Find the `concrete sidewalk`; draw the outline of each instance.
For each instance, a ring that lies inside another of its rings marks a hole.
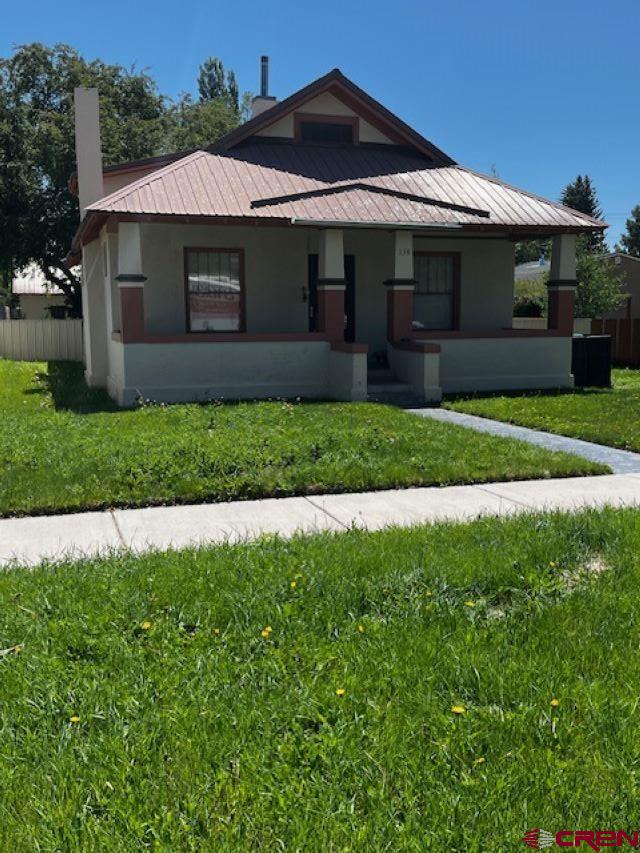
[[[422,417],[464,427],[502,437],[517,439],[549,450],[570,453],[607,466],[614,474],[640,474],[640,454],[558,434],[516,425],[483,417],[440,408],[423,408],[421,409],[407,409],[410,413]]]
[[[57,561],[127,549],[139,552],[154,549],[178,548],[207,543],[237,542],[267,534],[289,537],[298,532],[343,531],[353,526],[373,530],[393,525],[404,526],[441,521],[467,521],[483,516],[503,516],[525,512],[551,510],[574,510],[586,507],[619,506],[640,506],[640,473],[589,477],[495,483],[480,485],[423,488],[181,506],[162,507],[0,520],[0,565],[35,565],[44,560]]]

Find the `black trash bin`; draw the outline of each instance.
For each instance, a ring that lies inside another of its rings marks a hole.
[[[576,387],[611,387],[611,335],[579,335],[572,338],[572,370]]]

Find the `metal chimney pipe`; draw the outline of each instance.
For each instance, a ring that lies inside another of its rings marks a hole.
[[[260,97],[268,97],[268,93],[269,57],[264,54],[261,58],[261,74]]]

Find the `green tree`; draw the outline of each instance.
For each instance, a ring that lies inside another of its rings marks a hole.
[[[588,175],[578,175],[576,179],[565,187],[561,196],[561,203],[566,206],[599,220],[603,220],[603,212],[598,199],[596,191]],[[599,232],[588,236],[587,240],[588,250],[601,253],[607,251],[607,246],[603,234]]]
[[[545,240],[529,240],[531,241],[520,242],[516,243],[515,250],[515,261],[516,265],[530,262],[537,261],[542,257],[548,257],[550,249],[549,241]]]
[[[608,260],[584,249],[584,244],[579,248],[576,261],[576,276],[577,280],[575,312],[575,317],[599,317],[620,307],[624,300],[624,296],[621,289],[622,277]],[[583,242],[585,238],[580,238],[579,244]]]
[[[72,48],[60,44],[50,48],[40,44],[30,44],[18,48],[12,57],[0,59],[0,222],[3,238],[0,245],[0,265],[8,274],[34,260],[38,264],[49,283],[61,287],[73,312],[80,314],[80,281],[64,260],[79,220],[78,201],[69,193],[69,179],[75,168],[73,90],[77,85],[96,86],[100,89],[102,144],[105,165],[151,155],[162,150],[167,134],[168,116],[165,101],[148,75],[98,61],[87,62]]]
[[[97,60],[88,62],[78,52],[62,43],[51,47],[36,43],[19,47],[9,59],[0,57],[0,281],[11,282],[13,271],[36,261],[50,285],[57,285],[65,294],[67,303],[77,315],[81,312],[79,279],[64,261],[79,221],[78,201],[69,193],[69,179],[75,168],[73,89],[79,85],[99,88],[103,163],[107,165],[182,149],[206,147],[239,123],[237,103],[228,103],[238,95],[234,73],[227,74],[225,98],[195,104],[188,95],[171,106],[148,74]]]
[[[220,101],[225,104],[238,116],[240,112],[240,99],[239,90],[235,74],[232,70],[225,71],[222,61],[216,57],[209,57],[200,66],[198,77],[198,89],[200,101],[204,103]]]
[[[171,126],[169,137],[171,150],[175,151],[190,150],[207,146],[237,126],[238,122],[237,113],[224,101],[219,99],[211,101],[199,102],[194,102],[190,95],[184,95],[171,110]]]
[[[619,244],[616,245],[616,250],[640,258],[640,205],[636,205],[631,212],[631,218],[626,220],[626,231],[621,237]]]

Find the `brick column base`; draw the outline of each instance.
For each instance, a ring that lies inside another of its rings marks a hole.
[[[139,280],[143,277],[126,276],[117,276],[120,301],[120,323],[121,339],[123,343],[130,343],[143,340],[144,336],[144,279]]]
[[[317,329],[325,334],[331,342],[344,342],[345,318],[345,296],[346,284],[344,279],[319,279],[317,287]]]
[[[576,280],[549,280],[548,285],[548,328],[558,330],[561,334],[569,336],[573,335],[574,319],[575,297]]]
[[[387,292],[387,338],[390,343],[411,339],[413,332],[413,303],[415,284],[414,279],[392,279],[384,282]]]

